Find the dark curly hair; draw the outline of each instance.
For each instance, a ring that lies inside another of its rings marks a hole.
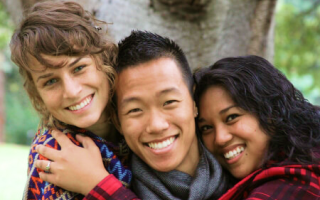
[[[279,154],[290,161],[301,163],[313,163],[319,161],[320,127],[320,113],[319,108],[309,103],[284,75],[265,59],[257,56],[245,56],[243,57],[231,57],[222,59],[211,66],[200,70],[194,74],[196,84],[195,99],[198,106],[201,97],[207,89],[213,86],[221,86],[227,91],[233,100],[239,107],[256,116],[262,129],[271,137],[265,161],[272,159],[279,160]],[[212,99],[213,104],[216,99]]]

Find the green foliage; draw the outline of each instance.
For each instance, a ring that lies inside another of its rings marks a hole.
[[[8,15],[5,11],[4,7],[3,6],[1,2],[0,5],[0,50],[6,48],[8,44],[8,42],[10,39],[13,32],[13,24]]]
[[[34,136],[39,122],[39,118],[36,112],[31,105],[30,101],[26,94],[22,85],[21,79],[18,72],[16,66],[11,73],[6,74],[6,93],[5,97],[6,113],[6,124],[5,129],[6,133],[5,137],[7,142],[11,143],[24,144],[30,144]]]
[[[275,65],[288,76],[289,79],[294,83],[297,88],[301,90],[310,101],[316,104],[320,105],[320,60],[319,56],[320,54],[320,47],[318,44],[320,40],[320,6],[313,7],[312,1],[295,0],[290,2],[286,1],[280,5],[276,17],[275,40]]]
[[[0,60],[0,70],[4,71],[6,80],[5,85],[5,111],[6,115],[5,120],[6,120],[5,127],[5,136],[6,142],[12,143],[23,144],[30,144],[37,128],[39,122],[39,118],[33,108],[24,90],[22,81],[18,71],[18,68],[11,62],[10,58],[9,43],[14,27],[8,15],[5,11],[3,6],[0,2],[0,58],[5,58]]]

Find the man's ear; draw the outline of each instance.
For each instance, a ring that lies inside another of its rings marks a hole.
[[[193,113],[194,113],[194,117],[195,119],[198,115],[198,109],[194,100]]]

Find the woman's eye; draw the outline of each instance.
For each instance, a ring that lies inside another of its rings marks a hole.
[[[228,116],[227,115],[226,122],[230,122],[231,121],[239,116],[238,114],[232,114]]]
[[[128,114],[132,113],[136,113],[142,110],[138,108],[133,109],[129,110]]]
[[[164,104],[164,106],[171,104],[175,102],[177,102],[177,100],[168,100],[170,101],[166,101]]]
[[[83,65],[79,66],[74,69],[74,73],[76,73],[82,70],[85,66],[86,65]]]
[[[203,126],[202,127],[201,125],[200,130],[202,133],[207,131],[211,129],[212,127],[213,126],[205,125]]]
[[[44,86],[49,86],[57,82],[57,79],[50,79],[49,81],[45,82]]]

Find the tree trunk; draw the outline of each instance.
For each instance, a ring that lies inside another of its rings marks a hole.
[[[100,19],[111,23],[108,27],[108,31],[115,40],[117,42],[124,37],[130,34],[131,30],[135,29],[151,31],[170,38],[176,41],[182,48],[185,52],[192,68],[207,66],[224,57],[252,54],[260,55],[273,62],[273,47],[274,15],[276,0],[78,0],[85,8],[96,15]],[[37,0],[2,0],[13,18],[18,24],[22,7],[28,7],[33,4]]]

